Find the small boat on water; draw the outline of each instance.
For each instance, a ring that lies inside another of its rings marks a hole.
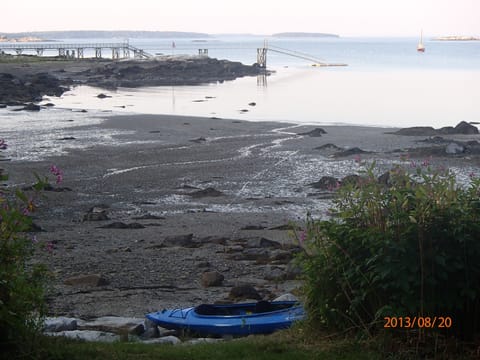
[[[423,43],[423,30],[421,33],[420,40],[417,46],[417,51],[419,52],[423,52],[421,53],[425,52],[425,47]]]
[[[226,304],[217,305],[215,304],[203,304],[196,307],[188,307],[190,308],[164,310],[152,313],[146,315],[147,318],[163,328],[179,330],[186,330],[206,335],[236,335],[265,334],[290,327],[295,322],[305,318],[305,312],[302,306],[296,301],[261,301],[254,303]]]

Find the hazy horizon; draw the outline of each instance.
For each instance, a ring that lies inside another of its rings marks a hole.
[[[325,1],[299,0],[274,4],[248,0],[233,4],[220,0],[207,0],[200,2],[193,0],[181,0],[165,3],[141,0],[129,3],[106,0],[101,2],[90,0],[72,3],[61,0],[47,0],[40,2],[32,0],[3,0],[1,5],[3,17],[0,26],[0,32],[7,33],[53,31],[67,31],[64,29],[95,31],[93,30],[120,31],[126,29],[139,29],[127,31],[165,31],[196,32],[212,34],[239,34],[268,35],[283,32],[331,33],[346,37],[364,36],[377,37],[395,37],[418,36],[423,28],[425,36],[459,35],[480,36],[480,22],[477,17],[480,12],[480,0],[409,0],[395,1],[373,0],[351,0]]]

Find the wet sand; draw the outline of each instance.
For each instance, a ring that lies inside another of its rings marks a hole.
[[[115,130],[116,146],[95,145],[84,149],[72,149],[66,154],[34,162],[12,161],[3,165],[11,175],[11,184],[28,185],[34,181],[33,173],[47,174],[50,165],[55,164],[64,171],[64,182],[58,186],[67,187],[73,191],[48,192],[39,201],[40,207],[33,220],[45,231],[35,234],[40,240],[52,242],[54,246],[52,253],[42,252],[36,258],[47,263],[54,274],[49,298],[50,314],[75,316],[85,318],[109,315],[137,316],[166,307],[178,307],[227,299],[231,287],[240,284],[252,284],[264,299],[270,299],[299,287],[299,281],[293,279],[295,268],[292,258],[297,249],[292,233],[283,226],[293,222],[301,224],[309,210],[317,217],[325,216],[332,192],[311,188],[310,184],[325,176],[343,177],[359,171],[358,156],[363,160],[376,160],[381,168],[387,169],[411,148],[426,145],[417,141],[426,137],[400,136],[386,133],[395,130],[370,127],[336,126],[321,126],[327,132],[319,137],[302,135],[315,127],[271,122],[247,122],[236,120],[154,115],[127,115],[110,117],[98,125],[70,128],[72,137],[81,142],[85,134],[107,129]],[[452,157],[445,155],[432,160],[433,164],[453,166],[468,172],[479,167],[478,158],[465,155]],[[98,274],[106,281],[100,286],[65,285],[65,280],[81,274]],[[217,271],[225,277],[222,285],[205,287],[201,282],[202,273]],[[367,153],[336,157],[331,147],[317,148],[331,143],[340,148],[360,148]],[[96,213],[103,211],[109,220],[88,221],[88,212],[93,208]],[[138,224],[127,228],[100,228],[118,222],[125,225]],[[478,139],[478,135],[452,137],[462,141]],[[262,238],[279,242],[280,247],[260,241]],[[205,196],[193,193],[206,189],[215,189]]]

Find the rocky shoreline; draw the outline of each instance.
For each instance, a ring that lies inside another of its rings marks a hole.
[[[137,60],[117,61],[88,59],[78,60],[47,59],[35,60],[26,58],[24,62],[17,60],[0,60],[0,104],[7,105],[25,105],[25,103],[40,102],[43,95],[52,96],[59,96],[73,85],[83,84],[103,88],[113,89],[120,87],[158,86],[171,85],[193,85],[226,81],[245,76],[255,76],[265,71],[256,65],[246,65],[236,62],[205,57],[189,56],[166,56],[149,60]]]
[[[46,264],[53,274],[48,297],[49,316],[75,318],[77,329],[61,331],[96,330],[90,323],[106,317],[136,318],[133,329],[139,325],[144,314],[166,308],[186,307],[202,303],[271,300],[285,293],[298,294],[301,283],[295,256],[301,250],[295,236],[302,228],[307,212],[319,217],[326,217],[337,184],[354,180],[360,174],[362,161],[376,161],[380,171],[386,172],[395,164],[418,167],[426,158],[432,166],[453,168],[463,179],[472,174],[480,176],[480,138],[476,124],[461,122],[454,127],[438,129],[419,127],[407,129],[389,129],[347,126],[328,126],[320,128],[304,125],[269,122],[248,122],[230,119],[145,115],[112,116],[95,125],[80,125],[63,129],[61,142],[73,144],[66,153],[41,158],[37,161],[8,161],[3,166],[10,175],[9,186],[20,186],[30,195],[35,173],[43,175],[53,163],[63,171],[65,181],[46,190],[45,196],[38,199],[39,211],[34,214],[35,228],[31,235],[50,245],[49,250],[36,253],[35,260]],[[29,90],[29,97],[73,83],[99,84],[117,86],[130,81],[132,86],[138,86],[142,66],[148,66],[158,82],[166,81],[164,64],[146,62],[104,63],[75,62],[66,67],[64,61],[49,65],[32,63],[28,66],[12,65],[9,71],[0,65],[3,80],[24,88],[9,99],[16,103]],[[258,69],[233,70],[229,68],[194,78],[196,64],[183,81],[219,81],[223,77],[254,73]],[[109,132],[115,145],[92,144],[88,141],[92,133]],[[38,74],[48,70],[51,85],[41,88],[47,81],[31,82]],[[73,146],[83,141],[91,145],[87,147]],[[9,93],[5,89],[1,104]],[[187,74],[186,69],[174,70]]]

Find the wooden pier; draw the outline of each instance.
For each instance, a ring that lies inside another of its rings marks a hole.
[[[130,45],[128,41],[120,43],[74,43],[72,44],[52,42],[48,43],[22,43],[8,44],[0,43],[0,54],[11,51],[14,51],[17,55],[21,55],[26,52],[33,52],[38,56],[42,56],[47,51],[55,51],[61,57],[75,59],[82,59],[85,55],[85,50],[89,49],[94,51],[94,58],[101,58],[105,51],[110,51],[112,59],[130,58],[132,52],[135,59],[145,59],[150,58],[153,56],[143,50]]]
[[[267,60],[267,52],[270,51],[290,56],[299,58],[313,62],[313,66],[325,67],[326,66],[348,66],[347,64],[341,63],[330,63],[322,59],[313,56],[308,54],[283,48],[276,46],[269,46],[265,40],[263,48],[257,48],[257,63],[261,68],[266,68]]]

